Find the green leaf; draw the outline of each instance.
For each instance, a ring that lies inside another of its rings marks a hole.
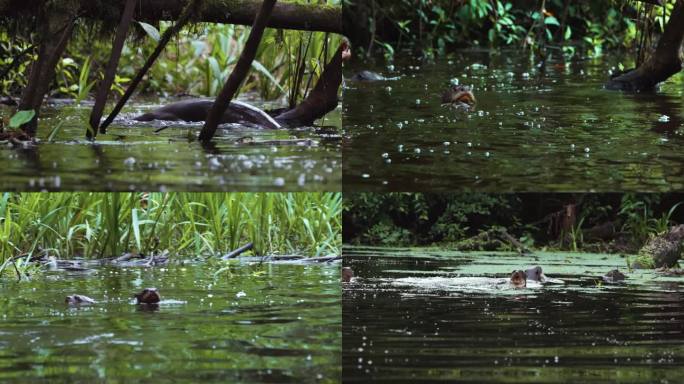
[[[34,118],[35,114],[36,114],[34,110],[27,110],[23,111],[18,111],[10,120],[9,126],[12,128],[18,128],[26,123],[30,122]]]
[[[147,23],[142,22],[138,22],[138,23],[143,29],[147,34],[147,35],[153,39],[153,40],[158,41],[160,40],[160,33],[157,28]]]
[[[560,25],[557,19],[553,16],[549,16],[544,19],[544,23],[547,25],[554,25],[558,26]]]
[[[564,35],[564,40],[569,40],[571,38],[572,34],[572,30],[571,30],[570,26],[567,26]]]

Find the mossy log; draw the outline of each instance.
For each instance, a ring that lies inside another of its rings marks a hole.
[[[649,239],[639,252],[639,257],[632,267],[639,268],[650,268],[673,267],[678,261],[680,257],[682,249],[682,240],[684,240],[684,225],[673,226],[668,232]]]
[[[285,1],[279,1],[274,8],[268,27],[275,28],[328,32],[342,34],[342,6],[294,3]],[[244,25],[251,26],[262,3],[262,0],[204,0],[193,22],[203,22]],[[150,22],[177,20],[187,2],[186,0],[139,0],[134,16],[134,20]],[[105,21],[114,26],[120,21],[126,0],[77,0],[80,4],[79,10],[82,17]],[[0,0],[0,18],[20,18],[37,14],[40,9],[45,6],[46,0]]]

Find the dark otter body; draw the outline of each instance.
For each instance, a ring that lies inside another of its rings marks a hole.
[[[626,278],[626,276],[618,270],[616,269],[610,271],[604,275],[602,276],[602,280],[607,283],[618,283],[624,281]]]
[[[213,101],[209,100],[184,100],[172,104],[166,105],[151,112],[138,116],[133,120],[142,121],[163,120],[196,122],[205,121],[209,111],[213,105]],[[262,110],[245,103],[233,101],[223,115],[219,123],[221,124],[230,123],[247,123],[257,125],[265,128],[276,129],[281,128],[280,124]]]
[[[146,288],[141,292],[133,296],[137,299],[137,304],[158,304],[160,301],[160,296],[156,288]]]
[[[386,78],[378,73],[366,70],[363,70],[352,76],[350,80],[355,81],[382,81],[386,80]]]

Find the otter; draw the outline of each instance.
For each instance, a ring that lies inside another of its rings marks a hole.
[[[614,269],[602,276],[602,280],[607,283],[616,283],[624,281],[627,277],[617,269]]]
[[[385,77],[375,72],[370,71],[366,70],[362,70],[350,78],[351,81],[382,81],[387,80]]]
[[[342,270],[341,277],[341,281],[344,282],[350,282],[353,277],[354,276],[353,271],[350,267],[343,267]]]
[[[514,270],[511,275],[510,280],[511,285],[512,285],[517,288],[525,288],[526,286],[526,282],[527,278],[526,276],[526,272],[521,270]]]
[[[137,301],[137,304],[158,304],[160,301],[160,296],[156,288],[147,288],[139,293],[134,295]]]
[[[166,105],[162,107],[134,118],[137,121],[146,121],[159,120],[196,122],[205,121],[208,114],[213,105],[213,100],[197,99],[195,100],[185,100]],[[232,101],[220,120],[220,124],[231,123],[246,123],[260,126],[271,129],[278,129],[283,126],[265,112],[248,104],[238,101]]]
[[[97,302],[93,299],[87,296],[75,294],[73,295],[67,296],[65,299],[65,303],[69,305],[85,305],[96,304]]]
[[[442,103],[451,105],[458,108],[465,108],[469,109],[477,102],[474,95],[469,87],[458,85],[452,85],[448,90],[443,93],[442,98]]]
[[[325,66],[321,75],[313,89],[309,92],[307,96],[297,107],[275,110],[268,113],[248,104],[237,101],[232,101],[219,121],[220,124],[227,123],[249,123],[263,127],[273,129],[288,127],[310,126],[338,106],[338,90],[342,80],[342,62],[348,59],[351,55],[348,42],[343,41],[329,63]],[[208,114],[213,105],[213,100],[196,99],[182,101],[170,104],[134,118],[138,121],[166,120],[177,121],[190,121],[194,122],[205,121]]]
[[[545,282],[547,279],[545,275],[544,275],[541,267],[539,266],[535,266],[524,271],[528,280],[530,280],[538,282]]]

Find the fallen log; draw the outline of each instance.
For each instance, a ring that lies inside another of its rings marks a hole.
[[[328,32],[342,34],[342,6],[295,3],[282,1],[274,7],[268,27],[286,29]],[[259,0],[204,0],[192,22],[203,22],[244,25],[248,26],[252,25],[255,17],[263,1]],[[178,20],[187,0],[139,0],[134,15],[134,20],[147,22],[170,21]],[[120,20],[126,0],[74,0],[80,7],[83,17],[98,20],[104,20],[114,25]],[[45,0],[2,0],[0,4],[0,17],[19,18],[37,14],[40,8],[45,5]]]

